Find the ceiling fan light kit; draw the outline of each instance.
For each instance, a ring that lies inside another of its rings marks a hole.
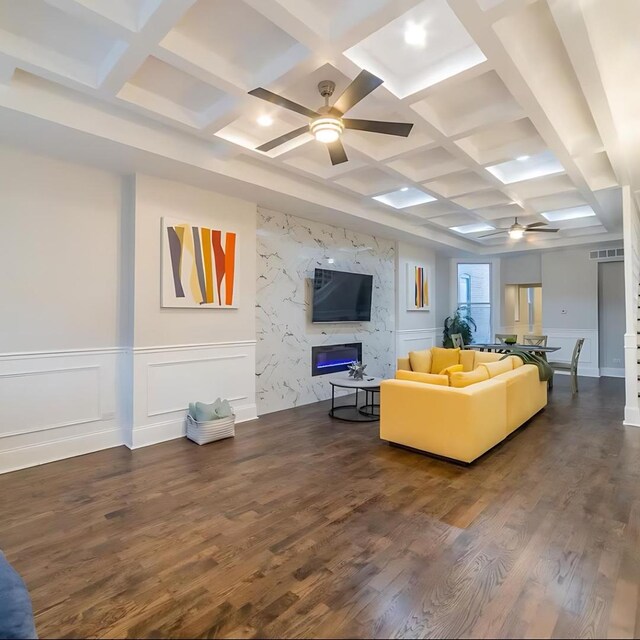
[[[310,126],[310,130],[317,141],[325,143],[331,143],[337,141],[344,131],[344,124],[341,118],[329,115],[327,116],[322,116],[311,121]]]
[[[516,222],[513,226],[509,228],[508,233],[510,239],[514,240],[518,240],[523,238],[525,231],[525,227],[524,227]]]
[[[514,223],[507,229],[503,229],[477,237],[480,239],[500,235],[506,232],[511,240],[519,240],[523,238],[525,234],[532,233],[555,233],[560,230],[556,228],[539,228],[548,225],[544,222],[535,222],[527,225],[523,225],[518,222],[518,218],[516,216]]]
[[[325,105],[314,111],[263,88],[256,88],[248,94],[311,118],[309,124],[258,146],[256,150],[266,152],[309,131],[317,141],[326,144],[332,164],[336,165],[348,161],[341,139],[345,129],[349,129],[405,137],[409,135],[414,124],[346,118],[341,117],[382,83],[381,79],[363,69],[343,92],[333,106],[329,106],[329,99],[335,91],[335,82],[328,80],[321,81],[318,85],[318,91],[325,101]]]

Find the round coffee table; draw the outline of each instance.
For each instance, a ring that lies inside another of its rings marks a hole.
[[[381,378],[370,376],[366,376],[361,380],[355,380],[346,373],[333,375],[329,380],[332,388],[330,417],[340,420],[351,422],[371,422],[378,421],[380,417],[379,404],[375,402],[375,394],[380,392],[380,388]],[[355,403],[346,405],[335,405],[335,391],[336,387],[350,389],[355,389]],[[358,390],[365,390],[365,403],[359,407],[358,398]]]

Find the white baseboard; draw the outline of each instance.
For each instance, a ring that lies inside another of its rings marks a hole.
[[[625,378],[625,372],[624,368],[617,368],[601,367],[600,370],[600,376],[607,377]]]
[[[636,406],[626,406],[624,418],[623,425],[627,426],[640,427],[640,409]]]
[[[180,418],[159,422],[134,429],[132,439],[131,445],[127,444],[128,447],[133,450],[179,438],[185,437],[186,433],[186,416]],[[236,424],[238,424],[257,419],[257,413],[256,404],[234,408],[236,415]]]
[[[588,377],[599,378],[601,374],[600,373],[600,369],[592,367],[578,367],[578,376],[583,377]],[[570,371],[559,370],[554,371],[554,375],[570,375]]]
[[[120,429],[112,429],[110,430],[66,438],[0,451],[0,473],[4,473],[68,458],[82,455],[105,449],[123,445],[122,436]]]

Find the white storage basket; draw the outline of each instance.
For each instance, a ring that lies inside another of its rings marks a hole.
[[[187,415],[187,430],[186,434],[189,439],[200,445],[218,440],[235,436],[235,415],[229,417],[205,422],[198,422],[191,417],[191,415]]]

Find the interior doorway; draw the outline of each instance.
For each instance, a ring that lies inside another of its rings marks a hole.
[[[538,283],[527,284],[505,285],[505,309],[506,315],[505,332],[510,333],[515,333],[521,341],[523,335],[531,334],[542,335],[542,285]]]
[[[622,261],[599,262],[598,285],[599,363],[601,376],[624,377],[624,353],[625,309],[624,270]]]

